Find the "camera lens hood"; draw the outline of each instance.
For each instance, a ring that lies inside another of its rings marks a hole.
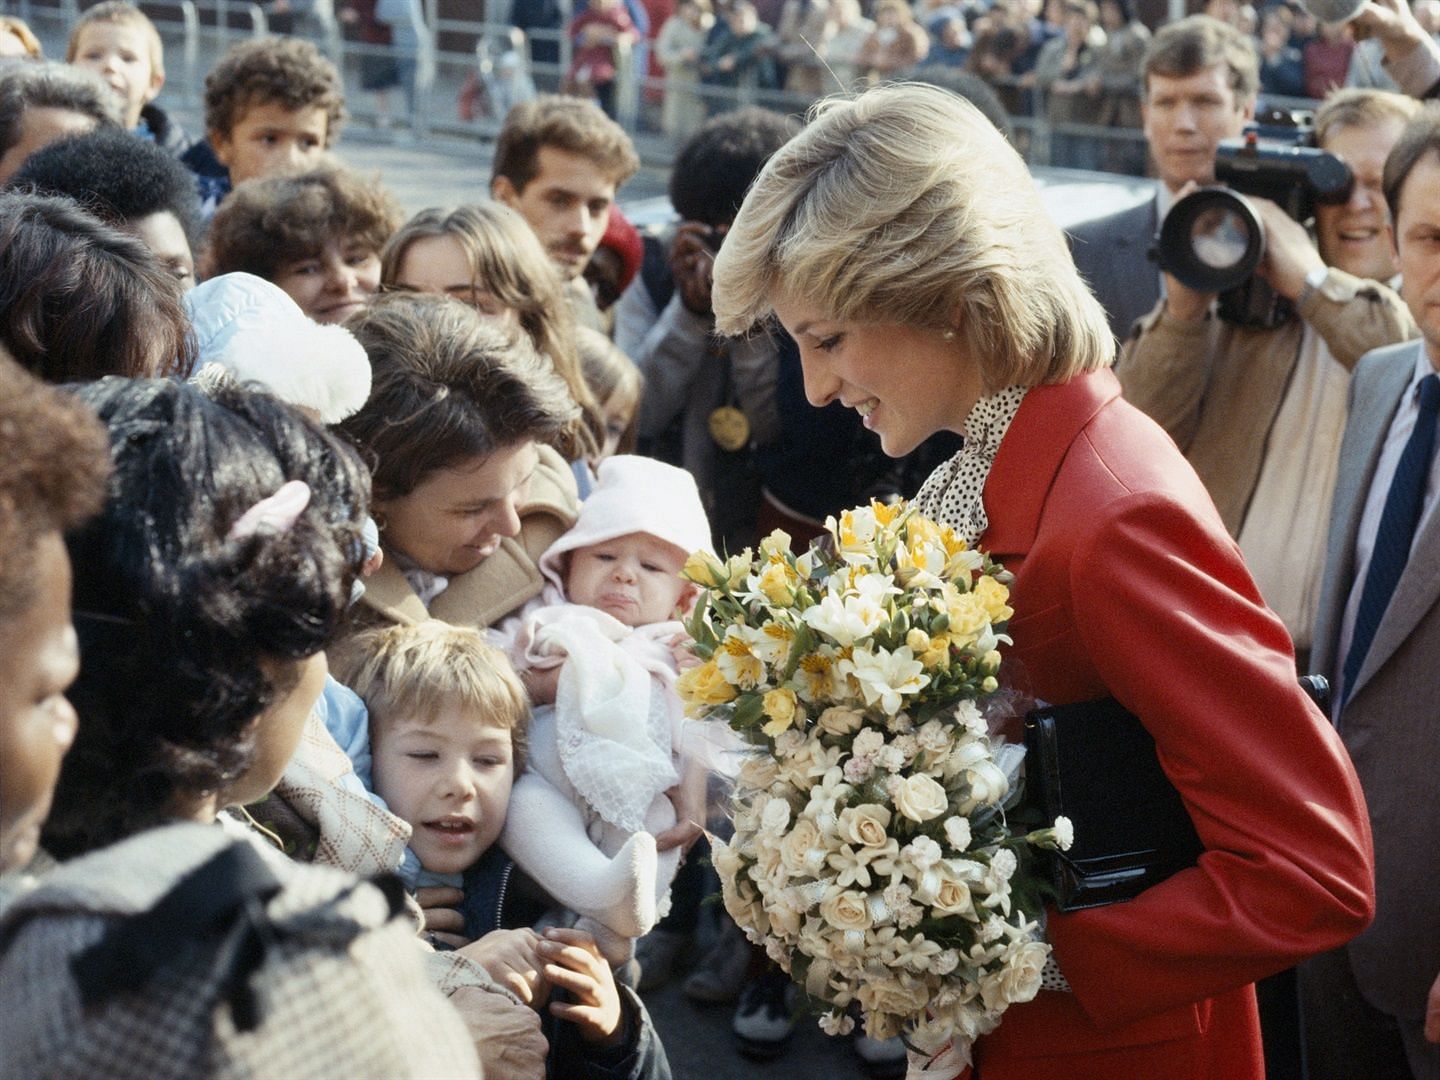
[[[1162,224],[1156,249],[1156,259],[1160,267],[1190,288],[1204,293],[1223,293],[1241,285],[1250,278],[1264,254],[1264,229],[1258,214],[1245,198],[1225,188],[1209,187],[1193,192],[1175,203]]]

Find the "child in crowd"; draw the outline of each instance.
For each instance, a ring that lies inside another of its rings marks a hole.
[[[643,378],[634,363],[603,333],[581,326],[577,331],[577,342],[583,376],[595,400],[599,403],[605,426],[604,442],[590,464],[597,469],[600,462],[616,454],[632,454],[636,447],[638,414],[643,386]]]
[[[678,614],[694,599],[695,587],[679,576],[690,553],[709,547],[710,528],[693,479],[685,471],[647,458],[620,456],[601,462],[596,490],[581,505],[578,521],[542,557],[540,566],[550,583],[544,593],[495,632],[525,677],[534,702],[529,769],[516,782],[502,842],[509,855],[557,901],[581,915],[611,962],[623,962],[662,912],[681,852],[674,847],[657,856],[655,835],[675,827],[678,814],[666,794],[677,787],[689,793],[702,786],[706,768],[723,765],[722,744],[708,745],[699,724],[686,729],[674,681],[685,657]]]
[[[475,630],[433,621],[372,629],[353,637],[336,657],[336,674],[362,697],[369,712],[369,765],[357,754],[356,768],[393,813],[411,825],[409,886],[465,885],[466,937],[484,937],[510,951],[512,975],[501,980],[529,1001],[541,980],[566,994],[553,996],[544,1015],[549,1046],[548,1075],[622,1076],[636,1078],[661,1075],[662,1052],[642,1003],[628,990],[620,990],[587,933],[553,928],[542,937],[528,929],[545,911],[545,899],[525,890],[523,877],[496,842],[504,825],[515,772],[524,763],[529,708],[525,691],[509,662]]]
[[[191,175],[180,162],[156,145],[119,130],[106,128],[50,144],[28,157],[10,182],[11,188],[73,198],[93,215],[142,241],[185,291],[195,286],[194,246],[198,241],[199,205]]]
[[[206,78],[204,95],[206,136],[181,158],[197,177],[204,210],[208,217],[231,189],[244,181],[297,171],[318,164],[324,151],[334,144],[345,116],[342,80],[336,67],[310,42],[295,38],[266,37],[239,43],[226,54]]]
[[[190,148],[191,140],[166,112],[154,104],[165,82],[163,44],[155,25],[139,8],[125,0],[106,0],[83,13],[71,30],[66,55],[67,63],[96,72],[115,92],[122,108],[122,126],[152,141],[177,158]]]
[[[273,177],[242,183],[218,210],[211,225],[206,276],[240,272],[257,275],[281,287],[311,319],[321,323],[339,323],[365,306],[379,287],[381,264],[379,253],[403,217],[398,204],[377,178],[371,180],[331,162],[299,175]]]

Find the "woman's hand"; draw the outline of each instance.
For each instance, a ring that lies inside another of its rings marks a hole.
[[[548,994],[548,984],[541,969],[542,962],[536,950],[541,938],[532,930],[524,928],[513,930],[498,930],[488,933],[461,949],[458,953],[482,966],[496,983],[511,991],[525,1003],[538,1008]]]
[[[424,917],[423,931],[426,935],[457,949],[469,944],[470,940],[464,936],[464,919],[458,907],[463,901],[463,893],[457,888],[438,886],[417,889],[416,898]]]
[[[551,984],[569,991],[576,998],[576,1002],[553,1001],[549,1007],[551,1014],[559,1019],[575,1023],[584,1041],[605,1046],[616,1046],[625,1036],[621,1001],[610,969],[590,934],[573,929],[551,928],[537,945],[537,954],[545,961],[544,974]]]
[[[465,986],[454,991],[448,999],[461,1017],[474,1041],[481,1062],[483,1075],[530,1080],[543,1080],[549,1046],[542,1033],[538,1014],[530,1008],[516,1004],[503,995],[476,987]]]

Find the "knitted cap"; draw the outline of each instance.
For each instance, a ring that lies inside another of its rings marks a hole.
[[[617,455],[600,462],[597,483],[591,494],[581,504],[578,519],[540,558],[541,570],[552,583],[563,588],[564,554],[632,533],[646,533],[674,546],[687,555],[698,549],[711,550],[710,527],[693,477],[685,470],[642,456]]]

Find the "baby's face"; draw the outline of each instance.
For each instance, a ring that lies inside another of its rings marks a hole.
[[[376,729],[372,747],[374,787],[393,812],[413,827],[410,846],[425,869],[438,873],[459,873],[474,863],[500,837],[515,773],[510,730],[490,723],[451,701],[429,718],[397,718]]]
[[[691,588],[679,575],[686,558],[685,553],[673,545],[645,533],[632,533],[571,552],[565,591],[570,602],[596,608],[611,615],[625,625],[633,627],[660,622],[673,618],[678,605]]]

